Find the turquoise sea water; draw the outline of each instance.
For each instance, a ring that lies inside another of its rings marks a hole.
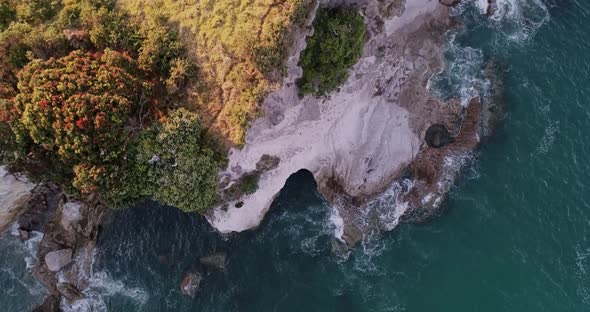
[[[487,58],[496,57],[506,66],[505,83],[506,117],[502,126],[481,150],[452,191],[440,216],[420,225],[403,224],[379,238],[365,242],[346,257],[333,253],[334,227],[330,220],[330,210],[316,192],[312,176],[302,171],[291,178],[262,225],[257,230],[222,239],[203,219],[152,203],[143,203],[134,208],[114,213],[106,224],[99,240],[91,287],[86,293],[88,298],[67,310],[83,311],[458,311],[590,311],[590,140],[590,14],[590,2],[581,0],[498,0],[501,9],[491,21],[481,15],[474,5],[466,5],[456,11],[468,30],[449,37],[447,57],[450,61],[448,69],[440,78],[439,92],[446,96],[467,96],[476,90],[483,91],[488,84],[480,78],[480,70]],[[0,241],[0,287],[12,290],[0,292],[0,311],[25,311],[44,295],[26,275],[24,259],[28,250],[9,235]],[[179,285],[185,272],[196,269],[204,273],[202,289],[195,299],[181,297]],[[229,265],[225,272],[210,271],[199,265],[198,258],[213,252],[227,252]]]

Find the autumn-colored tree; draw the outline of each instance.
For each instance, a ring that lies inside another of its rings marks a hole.
[[[108,182],[109,176],[105,166],[119,162],[124,158],[129,135],[128,123],[137,110],[142,92],[142,85],[136,76],[135,63],[129,56],[108,49],[100,53],[85,53],[76,50],[63,58],[44,60],[36,60],[27,65],[18,75],[18,88],[20,92],[14,99],[14,109],[18,119],[20,128],[13,127],[20,144],[26,144],[25,140],[30,140],[36,145],[57,156],[64,165],[72,168],[75,175],[74,186],[84,192],[91,192]]]

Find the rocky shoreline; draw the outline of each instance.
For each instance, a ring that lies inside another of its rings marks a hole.
[[[429,79],[443,68],[442,50],[445,32],[457,25],[445,3],[434,0],[420,0],[400,2],[398,7],[384,9],[380,0],[315,2],[305,27],[295,34],[291,56],[288,61],[288,75],[280,89],[269,95],[264,104],[265,116],[256,121],[249,132],[245,148],[232,150],[227,171],[221,172],[223,193],[228,203],[217,208],[206,218],[221,233],[239,232],[257,227],[290,175],[302,169],[310,171],[315,177],[319,192],[330,202],[342,224],[341,232],[337,236],[346,248],[357,245],[368,232],[391,230],[399,221],[420,221],[436,213],[440,204],[458,176],[462,166],[456,162],[470,157],[484,138],[492,133],[502,117],[501,69],[497,62],[490,62],[484,71],[492,83],[492,94],[489,98],[475,97],[465,106],[458,100],[444,101],[428,93]],[[71,199],[56,185],[28,185],[9,210],[10,218],[0,218],[11,221],[18,217],[19,235],[26,241],[33,230],[44,233],[32,272],[50,292],[43,304],[32,311],[60,311],[60,301],[74,302],[84,297],[83,292],[88,286],[95,247],[102,222],[110,210],[91,197],[80,201]],[[305,47],[305,37],[312,33],[311,24],[318,6],[327,4],[356,5],[364,15],[370,35],[360,62],[352,70],[351,79],[338,91],[325,98],[307,97],[299,98],[295,82],[302,70],[297,66],[299,54]],[[201,273],[194,271],[186,273],[180,287],[184,295],[195,296],[202,279]],[[224,271],[226,262],[225,254],[214,254],[199,260],[209,269]],[[255,179],[259,188],[245,193],[237,190],[247,179]],[[489,12],[495,2],[491,0],[487,8]]]
[[[72,303],[84,297],[82,291],[88,287],[95,246],[100,230],[100,226],[109,209],[91,198],[87,198],[82,202],[70,199],[57,185],[43,184],[35,187],[26,201],[20,208],[21,212],[17,220],[19,237],[24,241],[32,237],[32,232],[44,233],[37,251],[37,261],[31,269],[32,273],[44,286],[48,290],[48,295],[41,305],[32,310],[38,312],[61,311],[60,302],[62,300]]]
[[[254,170],[261,157],[268,154],[281,160],[276,167],[260,175],[258,189],[214,210],[207,220],[221,233],[241,232],[258,226],[278,193],[290,175],[302,169],[310,171],[315,177],[319,191],[335,208],[344,225],[344,239],[351,245],[359,241],[359,235],[350,234],[364,232],[355,220],[366,217],[367,213],[383,214],[363,211],[363,206],[370,205],[396,183],[414,174],[413,188],[400,191],[396,203],[405,206],[438,205],[437,198],[449,188],[433,190],[433,186],[442,176],[442,163],[452,150],[462,153],[476,147],[476,131],[461,130],[466,120],[480,118],[468,114],[478,103],[463,107],[459,101],[444,102],[428,92],[429,79],[443,68],[442,50],[445,32],[458,24],[449,14],[449,9],[437,1],[423,0],[400,2],[397,16],[386,17],[379,1],[365,0],[354,3],[364,15],[369,31],[369,37],[360,61],[351,71],[350,79],[337,91],[325,98],[299,97],[294,83],[302,71],[297,65],[298,53],[304,49],[305,42],[295,42],[289,63],[289,71],[282,88],[269,95],[264,104],[265,116],[255,122],[248,134],[245,147],[230,152],[228,169],[221,174],[229,187]],[[444,125],[456,142],[433,153],[424,140],[427,130],[434,125]],[[399,219],[398,213],[387,211],[396,217],[385,222],[390,225]],[[431,193],[430,203],[421,203],[422,199]],[[317,5],[329,5],[333,3],[321,3]]]

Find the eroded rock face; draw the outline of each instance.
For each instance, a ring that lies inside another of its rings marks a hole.
[[[88,286],[94,249],[102,220],[109,210],[91,198],[86,198],[84,203],[70,200],[62,193],[58,196],[48,197],[47,205],[57,207],[55,211],[50,213],[48,220],[44,225],[42,231],[44,235],[39,245],[36,258],[40,259],[32,269],[33,275],[49,290],[49,296],[64,297],[70,302],[78,300],[83,290]]]
[[[47,266],[50,271],[55,272],[59,271],[65,266],[72,262],[72,249],[60,249],[62,250],[52,251],[46,254],[44,259]]]
[[[59,306],[59,299],[57,295],[48,295],[44,300],[42,304],[32,310],[32,312],[61,312],[61,310]]]
[[[58,205],[57,204],[62,193],[58,186],[51,184],[47,184],[45,185],[39,185],[33,189],[24,207],[24,211],[18,218],[19,229],[28,232],[34,231],[43,232],[47,223],[54,215]]]
[[[452,142],[440,148],[430,147],[423,149],[409,167],[415,185],[405,197],[411,207],[413,207],[417,218],[424,218],[434,214],[443,197],[448,191],[452,184],[459,169],[459,166],[444,167],[453,161],[445,161],[445,159],[451,159],[465,155],[475,150],[480,141],[481,125],[481,104],[479,98],[473,98],[465,110],[464,117],[463,126],[460,133],[454,138]]]
[[[213,269],[222,271],[225,270],[226,266],[226,261],[227,255],[224,253],[217,253],[202,257],[199,259],[200,263],[208,267]]]
[[[84,296],[77,288],[70,284],[66,283],[58,283],[56,286],[59,293],[71,303],[80,300],[84,298]]]
[[[202,277],[201,273],[195,272],[190,272],[185,275],[180,287],[182,295],[188,296],[194,298],[196,295],[199,289],[201,283]]]
[[[443,5],[451,7],[458,5],[461,1],[462,0],[439,0],[439,2]]]
[[[389,18],[381,15],[383,4],[375,0],[364,0],[357,3],[365,18],[369,32],[369,37],[360,60],[351,70],[349,79],[339,90],[324,98],[309,96],[300,99],[295,81],[301,76],[301,69],[297,66],[298,54],[305,46],[304,40],[297,41],[294,46],[296,51],[289,60],[289,75],[284,81],[282,88],[268,96],[264,104],[265,116],[254,123],[248,133],[245,147],[230,151],[228,169],[222,173],[226,180],[229,189],[247,173],[256,170],[256,165],[263,155],[272,155],[281,159],[276,167],[260,175],[257,191],[241,196],[216,209],[208,218],[211,224],[222,233],[243,231],[257,226],[290,175],[302,169],[310,171],[316,180],[320,193],[330,201],[345,194],[356,203],[381,192],[394,180],[401,175],[420,150],[427,127],[444,119],[449,109],[444,108],[440,100],[428,94],[426,86],[430,76],[441,68],[443,35],[452,23],[446,8],[435,1],[425,0],[408,1],[400,17]],[[348,214],[341,213],[346,220]]]

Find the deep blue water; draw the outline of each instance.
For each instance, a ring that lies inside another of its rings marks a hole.
[[[493,56],[505,65],[505,93],[506,117],[501,127],[483,148],[449,195],[442,215],[424,224],[403,224],[378,239],[365,242],[347,258],[333,252],[334,226],[330,221],[330,210],[316,192],[313,178],[305,171],[292,176],[259,229],[223,239],[201,218],[149,202],[112,214],[99,241],[93,277],[93,287],[87,291],[89,298],[78,305],[78,310],[139,311],[517,311],[590,311],[590,142],[590,62],[590,2],[579,0],[548,1],[532,0],[499,1],[502,10],[491,20],[481,15],[473,5],[457,10],[467,30],[451,36],[446,55],[450,63],[447,71],[439,78],[439,92],[446,96],[466,96],[475,91],[484,91],[488,84],[481,78],[481,67]],[[25,274],[23,249],[9,236],[0,242],[2,248],[0,282],[15,290],[0,294],[0,311],[20,311],[31,305],[25,301],[42,297],[18,283]],[[183,273],[199,269],[204,275],[202,289],[195,299],[181,297],[179,286]],[[200,265],[198,258],[213,252],[227,252],[229,266],[225,272],[210,271]]]

